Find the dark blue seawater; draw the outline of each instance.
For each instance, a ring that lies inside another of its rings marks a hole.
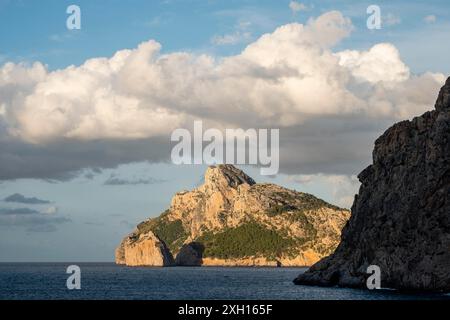
[[[401,299],[448,299],[449,295],[411,295],[401,294],[394,291],[375,291],[337,288],[324,288],[293,285],[292,280],[306,269],[302,268],[234,268],[200,267],[150,268],[132,268],[117,266],[112,263],[0,263],[0,299],[146,299],[255,299],[259,300],[270,299]],[[67,290],[66,285],[67,276],[66,271],[67,265],[75,264],[81,267],[81,290]]]

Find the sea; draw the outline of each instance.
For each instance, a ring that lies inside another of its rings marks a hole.
[[[105,300],[187,300],[225,299],[230,300],[413,300],[450,299],[450,295],[430,294],[408,294],[390,290],[367,290],[340,288],[326,288],[294,285],[292,281],[295,277],[306,270],[305,268],[245,268],[199,267],[133,268],[115,265],[114,263],[0,263],[0,300]],[[80,269],[80,289],[71,290],[67,289],[67,279],[72,275],[65,273],[69,265],[77,265]]]

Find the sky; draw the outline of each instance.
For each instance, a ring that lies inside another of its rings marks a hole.
[[[374,140],[393,123],[416,116],[432,108],[439,88],[450,73],[448,58],[450,51],[450,4],[446,1],[357,1],[175,1],[120,1],[0,0],[0,261],[113,261],[114,247],[141,221],[158,215],[168,207],[175,192],[196,187],[201,183],[205,165],[173,165],[170,160],[170,133],[177,128],[191,128],[194,120],[202,120],[209,128],[276,128],[280,130],[280,173],[275,176],[262,176],[257,167],[239,166],[258,182],[271,182],[318,196],[334,204],[349,208],[359,187],[357,174],[370,163]],[[68,30],[66,8],[74,3],[81,8],[81,30]],[[366,9],[373,3],[381,8],[381,29],[368,30]]]

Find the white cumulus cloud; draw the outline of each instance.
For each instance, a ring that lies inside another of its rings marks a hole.
[[[22,153],[13,145],[1,146],[0,167],[8,171],[0,175],[10,177],[13,172],[21,173],[33,171],[31,161],[41,160],[41,169],[47,153],[53,163],[66,146],[75,152],[65,150],[61,158],[65,162],[52,164],[59,172],[79,167],[109,165],[131,161],[162,159],[170,157],[170,152],[157,151],[161,144],[149,145],[150,159],[143,153],[141,144],[128,142],[154,138],[168,143],[171,131],[178,127],[191,127],[194,119],[202,119],[208,126],[252,128],[256,127],[281,128],[281,170],[288,168],[300,168],[306,173],[324,172],[325,168],[347,172],[351,161],[366,160],[375,137],[390,123],[417,115],[432,108],[438,91],[445,79],[444,75],[433,73],[414,75],[402,60],[399,51],[390,43],[377,44],[365,51],[346,50],[336,51],[334,46],[351,34],[354,25],[338,11],[330,11],[304,24],[295,23],[284,25],[252,42],[239,54],[223,57],[183,52],[161,54],[161,44],[151,40],[140,44],[137,48],[118,51],[111,57],[92,58],[80,65],[50,72],[40,61],[30,65],[9,62],[0,67],[0,131],[2,138],[18,141],[31,150]],[[113,143],[126,140],[126,155],[111,150]],[[77,160],[78,148],[86,152]],[[39,157],[30,155],[39,151]],[[89,157],[97,159],[90,163]],[[108,161],[99,161],[102,156]]]

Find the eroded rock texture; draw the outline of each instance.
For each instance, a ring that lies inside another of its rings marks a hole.
[[[342,228],[350,216],[350,212],[327,203],[309,194],[287,189],[273,184],[259,184],[243,172],[232,165],[210,166],[206,171],[204,184],[193,190],[179,192],[173,198],[169,209],[156,218],[149,219],[139,224],[135,232],[124,240],[126,244],[125,257],[129,251],[138,254],[136,259],[128,258],[124,263],[121,245],[117,251],[116,262],[129,265],[129,260],[135,265],[145,258],[138,249],[143,244],[137,240],[149,232],[155,235],[164,242],[176,258],[178,265],[266,266],[309,266],[332,252],[338,245]],[[137,247],[133,252],[127,249]]]
[[[362,184],[352,207],[352,215],[342,234],[342,240],[335,252],[314,265],[305,273],[299,276],[294,282],[298,284],[334,286],[364,287],[366,282],[366,270],[369,265],[378,265],[381,269],[381,285],[385,287],[409,290],[432,291],[450,291],[450,77],[439,94],[434,110],[412,120],[398,123],[386,131],[375,143],[373,154],[373,164],[360,173],[359,178]]]
[[[116,250],[115,259],[116,257],[116,263],[129,266],[153,266],[155,267],[174,266],[174,260],[172,255],[165,243],[150,231],[138,235],[133,233],[124,239]]]

